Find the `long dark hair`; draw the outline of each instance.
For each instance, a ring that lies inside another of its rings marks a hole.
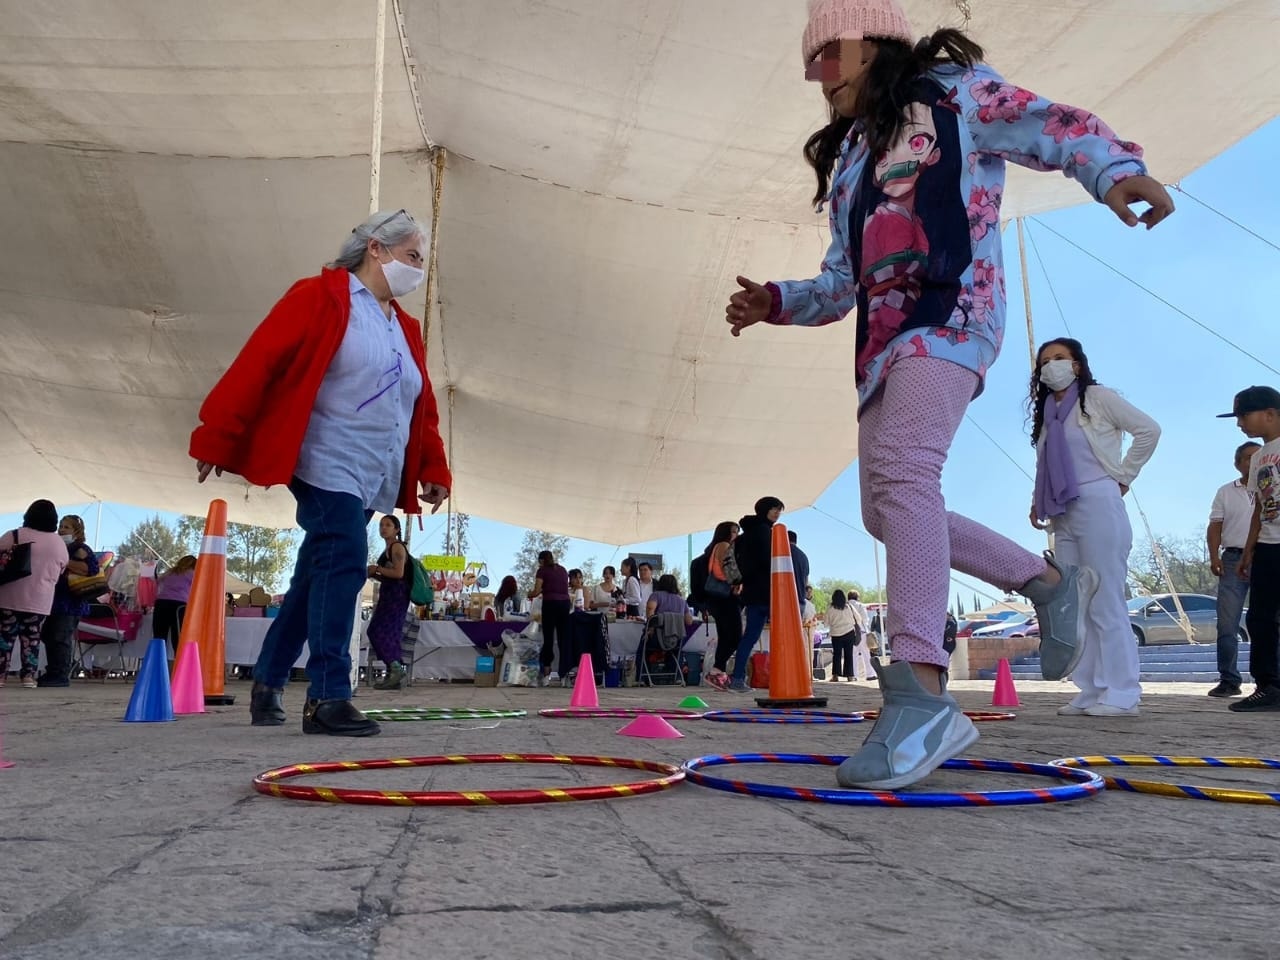
[[[920,39],[914,46],[892,39],[875,39],[876,52],[868,68],[855,104],[855,116],[862,121],[863,130],[853,141],[864,140],[873,158],[887,151],[899,138],[910,99],[907,92],[919,77],[938,66],[949,63],[969,68],[983,61],[984,49],[960,30],[947,28]],[[832,172],[839,158],[843,142],[855,124],[855,118],[842,117],[831,107],[829,123],[810,137],[803,148],[804,156],[815,172],[818,186],[812,201],[819,207],[827,198]]]
[[[704,550],[704,554],[709,555],[718,543],[731,543],[733,532],[738,528],[738,524],[734,521],[722,521],[715,527],[712,540]]]
[[[1051,346],[1060,345],[1066,348],[1080,368],[1077,375],[1078,391],[1078,402],[1081,414],[1087,417],[1086,404],[1087,387],[1098,384],[1089,365],[1088,359],[1079,341],[1072,338],[1057,338],[1041,344],[1036,353],[1037,362],[1030,379],[1029,410],[1033,423],[1031,435],[1031,442],[1033,446],[1037,445],[1044,424],[1044,409],[1047,397],[1053,391],[1039,380],[1040,359],[1044,351]]]
[[[494,607],[500,610],[503,603],[508,599],[516,596],[518,589],[518,584],[516,578],[511,575],[507,575],[502,580],[497,594],[494,600]]]
[[[830,606],[836,609],[845,609],[847,605],[846,594],[840,589],[836,589],[831,596]]]

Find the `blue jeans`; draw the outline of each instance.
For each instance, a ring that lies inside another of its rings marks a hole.
[[[297,503],[296,518],[304,533],[290,584],[277,617],[270,626],[254,670],[254,680],[269,687],[283,687],[304,645],[309,644],[310,654],[306,668],[310,682],[307,697],[318,700],[343,700],[351,698],[350,671],[350,640],[355,620],[355,605],[367,575],[367,525],[372,515],[355,495],[320,490],[296,478],[288,486]]]
[[[732,680],[745,682],[749,658],[756,643],[760,638],[769,616],[769,605],[745,605],[745,629],[737,648]]]
[[[1219,580],[1217,595],[1217,661],[1221,681],[1237,686],[1241,685],[1242,679],[1238,666],[1238,646],[1239,626],[1249,588],[1248,580],[1240,578],[1236,569],[1242,555],[1241,550],[1226,550],[1222,557],[1223,573]]]

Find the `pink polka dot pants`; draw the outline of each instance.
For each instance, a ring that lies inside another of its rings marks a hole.
[[[951,444],[977,385],[977,375],[961,366],[939,358],[909,357],[894,363],[881,389],[863,409],[859,423],[859,454],[862,509],[865,528],[885,545],[887,563],[886,584],[888,606],[886,628],[894,659],[947,667],[949,659],[942,647],[951,568],[1006,590],[1013,590],[1045,571],[1045,560],[968,518],[947,511],[941,489],[941,472]]]

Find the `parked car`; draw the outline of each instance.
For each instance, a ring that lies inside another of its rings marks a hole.
[[[985,627],[975,630],[971,635],[975,638],[1001,638],[1008,639],[1039,635],[1038,624],[1035,617],[1021,614],[1015,617],[1006,619]]]
[[[1172,595],[1168,593],[1134,598],[1127,603],[1133,634],[1140,646],[1188,643],[1188,639],[1180,623]],[[1217,635],[1216,597],[1197,594],[1178,594],[1178,598],[1192,627],[1196,643],[1215,644]],[[1242,615],[1238,636],[1240,642],[1249,642]]]
[[[958,624],[957,637],[968,637],[972,635],[975,630],[999,623],[1000,621],[988,618],[978,618],[976,619],[966,619],[960,620]]]

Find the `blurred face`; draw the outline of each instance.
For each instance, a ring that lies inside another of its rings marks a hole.
[[[777,523],[783,509],[779,507],[774,507],[767,512],[767,519],[772,523]]]
[[[396,527],[388,518],[384,517],[380,522],[379,531],[381,536],[385,539],[395,539],[397,535]]]
[[[824,47],[806,69],[806,80],[821,82],[824,98],[841,117],[854,117],[857,98],[876,52],[876,43],[870,40],[845,40],[833,40]]]
[[[639,577],[640,581],[646,583],[651,582],[652,578],[652,569],[646,565],[641,565],[639,568]]]
[[[579,573],[572,573],[569,578],[569,582],[571,587],[576,589],[582,587],[583,583],[583,576]]]
[[[731,528],[730,535],[729,539],[731,543],[736,540],[739,535],[739,529],[736,525]]]
[[[58,533],[61,536],[70,536],[76,539],[79,539],[80,531],[74,521],[69,518],[63,518],[59,524]]]

